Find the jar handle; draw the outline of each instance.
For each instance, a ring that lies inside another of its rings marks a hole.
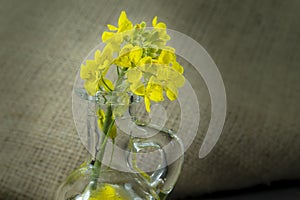
[[[160,199],[164,199],[166,195],[170,193],[174,186],[180,174],[184,158],[184,147],[179,137],[178,137],[170,130],[166,131],[160,130],[160,132],[153,136],[149,138],[139,138],[135,137],[131,139],[130,146],[130,154],[128,157],[128,162],[131,168],[139,174],[147,183],[150,187],[155,188],[159,195]],[[138,166],[137,156],[139,153],[142,158],[141,161],[144,166],[148,166],[153,158],[160,159],[160,163],[153,167],[156,168],[146,173],[142,167]],[[172,149],[174,149],[175,154],[180,152],[180,155],[178,159],[172,162],[174,155],[170,155],[170,153],[166,152],[164,148],[166,144],[171,145]],[[141,127],[146,130],[150,127]],[[156,152],[156,154],[153,153]]]

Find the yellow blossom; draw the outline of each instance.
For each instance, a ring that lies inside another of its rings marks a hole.
[[[104,31],[102,35],[102,41],[105,42],[111,39],[112,38],[117,41],[119,40],[122,41],[121,35],[117,33],[123,33],[121,32],[132,30],[133,28],[132,22],[128,19],[125,11],[122,11],[119,18],[118,23],[118,27],[115,26],[110,24],[107,25],[109,30],[114,32],[112,32]]]
[[[122,11],[118,20],[118,26],[107,24],[109,31],[105,31],[102,35],[102,40],[107,44],[101,53],[101,50],[96,51],[94,60],[90,60],[86,61],[86,65],[82,65],[80,75],[82,79],[86,80],[84,85],[89,95],[95,95],[96,91],[103,90],[110,92],[114,90],[114,86],[112,82],[104,77],[113,64],[118,66],[122,73],[118,71],[118,75],[125,76],[127,82],[124,87],[125,91],[129,88],[134,94],[144,97],[147,112],[150,112],[151,101],[159,102],[164,100],[164,94],[171,100],[175,100],[178,96],[178,88],[182,87],[185,81],[183,75],[184,69],[177,60],[175,50],[171,47],[165,45],[170,38],[166,31],[167,27],[165,23],[159,22],[157,16],[153,18],[152,23],[153,29],[149,30],[145,29],[147,23],[143,22],[135,25],[128,19],[125,11]],[[114,54],[118,57],[113,58]],[[121,88],[118,84],[117,88]]]
[[[96,51],[94,55],[94,60],[87,60],[85,65],[83,64],[81,65],[80,72],[80,77],[85,80],[84,86],[86,90],[89,95],[94,96],[98,90],[102,87],[107,91],[113,90],[113,84],[110,80],[105,78],[105,75],[109,68],[111,64],[113,57],[112,58],[113,51],[111,46],[107,45],[103,50],[103,53],[99,50]]]
[[[171,65],[174,70],[181,74],[183,74],[184,70],[183,68],[176,60],[175,50],[173,49],[167,48],[162,50],[158,58],[158,63],[167,65]]]
[[[162,101],[164,100],[163,93],[163,88],[161,84],[157,80],[154,76],[151,76],[151,77],[148,82],[146,88],[145,85],[140,81],[134,82],[130,87],[131,91],[135,94],[144,97],[144,101],[147,112],[150,112],[151,101],[158,102]]]
[[[98,76],[99,72],[97,70],[97,65],[95,61],[96,60],[87,60],[86,63],[86,65],[81,64],[80,77],[85,80],[84,86],[88,94],[93,96],[99,89],[98,80]]]
[[[165,50],[163,49],[160,54],[158,58],[158,62],[162,64],[170,64],[170,63],[175,61],[176,59],[176,57],[174,53],[168,50]]]
[[[171,100],[175,100],[177,98],[178,94],[178,88],[182,87],[184,84],[185,80],[183,75],[177,71],[172,68],[163,66],[158,68],[157,77],[156,77],[158,82],[160,82],[166,92],[167,97]]]
[[[163,46],[166,42],[166,41],[170,40],[170,36],[167,34],[166,29],[167,27],[165,23],[161,22],[157,23],[157,18],[158,20],[157,16],[155,16],[152,21],[152,25],[154,29],[158,32],[158,37],[160,41],[161,39]]]
[[[152,26],[155,28],[165,29],[166,28],[166,24],[162,22],[157,23],[157,21],[158,17],[156,16],[155,16],[152,21]]]
[[[145,65],[151,64],[152,60],[152,58],[148,56],[143,57],[143,48],[136,46],[133,47],[130,43],[129,45],[125,45],[122,49],[120,53],[120,56],[113,62],[117,65],[125,68],[129,68],[126,73],[127,78],[128,82],[132,83],[140,80],[142,76],[142,69],[143,69]]]
[[[122,48],[120,52],[119,57],[116,58],[114,62],[117,65],[121,67],[129,68],[138,64],[139,60],[142,58],[143,50],[141,47],[137,46],[134,47],[132,44],[127,44]]]

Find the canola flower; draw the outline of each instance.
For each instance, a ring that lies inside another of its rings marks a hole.
[[[144,97],[146,109],[149,113],[151,110],[151,102],[159,102],[164,100],[164,92],[169,100],[175,100],[178,95],[178,89],[184,85],[183,68],[176,60],[175,50],[165,44],[170,38],[166,30],[166,24],[162,22],[157,22],[157,16],[152,21],[153,30],[146,29],[146,23],[142,22],[139,24],[133,25],[131,21],[127,18],[125,11],[122,11],[118,21],[118,26],[108,24],[109,31],[104,31],[102,35],[102,41],[107,44],[101,53],[98,49],[93,60],[87,60],[85,65],[81,65],[80,77],[85,80],[84,87],[89,95],[94,96],[99,91],[113,91],[115,87],[112,81],[105,77],[108,70],[112,67],[116,67],[120,69],[129,86],[128,88],[133,94]],[[118,56],[113,57],[114,54]]]

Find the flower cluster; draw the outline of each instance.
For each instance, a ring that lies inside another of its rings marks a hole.
[[[166,45],[170,37],[167,33],[166,24],[161,22],[157,22],[157,16],[152,21],[152,28],[147,28],[145,21],[135,25],[127,18],[125,11],[122,11],[118,21],[118,26],[108,25],[109,30],[102,33],[102,41],[106,44],[101,53],[100,49],[96,51],[93,60],[88,60],[81,66],[80,77],[85,80],[84,87],[89,95],[94,96],[100,91],[105,92],[112,92],[122,85],[127,87],[120,87],[127,92],[131,92],[136,95],[143,97],[145,102],[146,110],[150,112],[151,102],[159,102],[164,100],[165,96],[171,100],[175,100],[178,95],[178,88],[182,87],[185,81],[183,74],[184,68],[176,61],[175,49]],[[111,67],[117,68],[119,79],[123,80],[114,82],[105,77]]]

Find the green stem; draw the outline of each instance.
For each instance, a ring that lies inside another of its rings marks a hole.
[[[97,151],[96,155],[96,159],[95,161],[93,170],[92,175],[92,183],[91,187],[94,191],[97,187],[97,180],[100,175],[102,164],[104,154],[109,135],[109,133],[111,129],[114,124],[114,121],[112,117],[113,116],[112,111],[112,106],[110,105],[109,104],[105,115],[105,119],[103,127],[104,138],[99,151]]]
[[[102,137],[101,141],[102,143],[100,147],[100,150],[96,152],[96,158],[92,172],[92,176],[91,189],[93,190],[97,189],[97,181],[100,175],[102,164],[103,159],[106,147],[107,142],[109,137],[109,134],[115,122],[115,120],[113,118],[113,113],[112,106],[110,103],[107,108],[107,110],[105,114],[105,119],[102,130],[104,134],[104,138]],[[115,85],[116,86],[115,88],[122,83],[122,77],[124,76],[125,72],[122,68],[120,73],[119,68],[118,69],[118,79]],[[106,87],[112,92],[112,89],[107,85],[102,76],[102,80]]]

